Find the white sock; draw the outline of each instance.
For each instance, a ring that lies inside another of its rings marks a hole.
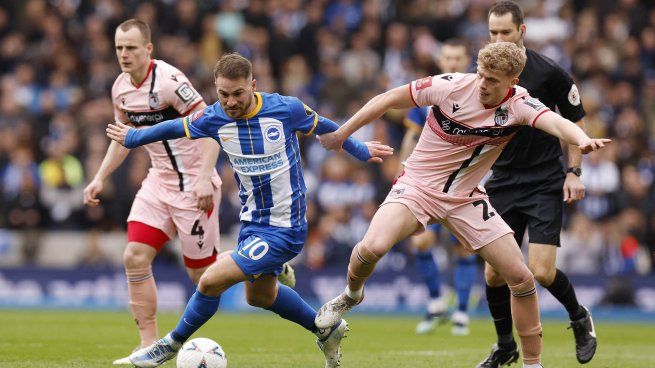
[[[440,297],[436,298],[431,298],[428,302],[427,309],[428,313],[433,314],[437,314],[445,312],[447,308],[444,298]]]
[[[535,364],[525,364],[524,362],[523,367],[524,368],[542,368],[544,367],[540,364],[539,363]]]
[[[175,340],[171,334],[172,333],[169,333],[163,338],[168,340],[173,348],[177,350],[178,350],[182,347],[183,343],[176,340]]]
[[[360,300],[363,294],[363,288],[359,289],[360,290],[353,291],[348,287],[350,286],[346,286],[345,291],[346,295],[352,299],[358,301]]]

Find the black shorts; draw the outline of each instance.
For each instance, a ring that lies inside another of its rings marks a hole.
[[[562,225],[563,207],[563,193],[564,175],[554,175],[542,182],[530,184],[512,185],[487,188],[488,193],[491,204],[515,233],[516,242],[521,245],[526,228],[527,228],[530,243],[546,244],[560,246],[560,233]]]

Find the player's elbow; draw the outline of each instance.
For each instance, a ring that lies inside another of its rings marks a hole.
[[[367,104],[375,108],[376,111],[380,111],[383,113],[388,110],[394,107],[394,99],[392,94],[393,90],[390,90],[377,95],[370,100]]]
[[[393,89],[382,94],[381,96],[382,103],[386,111],[387,110],[396,108],[400,108],[404,107],[401,100],[397,90]]]

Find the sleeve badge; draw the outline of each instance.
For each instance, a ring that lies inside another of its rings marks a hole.
[[[575,106],[579,106],[581,102],[580,96],[576,85],[572,84],[571,88],[568,94],[568,100],[571,105]]]

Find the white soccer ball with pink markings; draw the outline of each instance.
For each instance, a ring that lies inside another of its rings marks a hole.
[[[227,361],[226,354],[218,343],[208,338],[196,338],[186,342],[182,347],[178,353],[176,362],[177,368],[225,368],[227,365]]]

